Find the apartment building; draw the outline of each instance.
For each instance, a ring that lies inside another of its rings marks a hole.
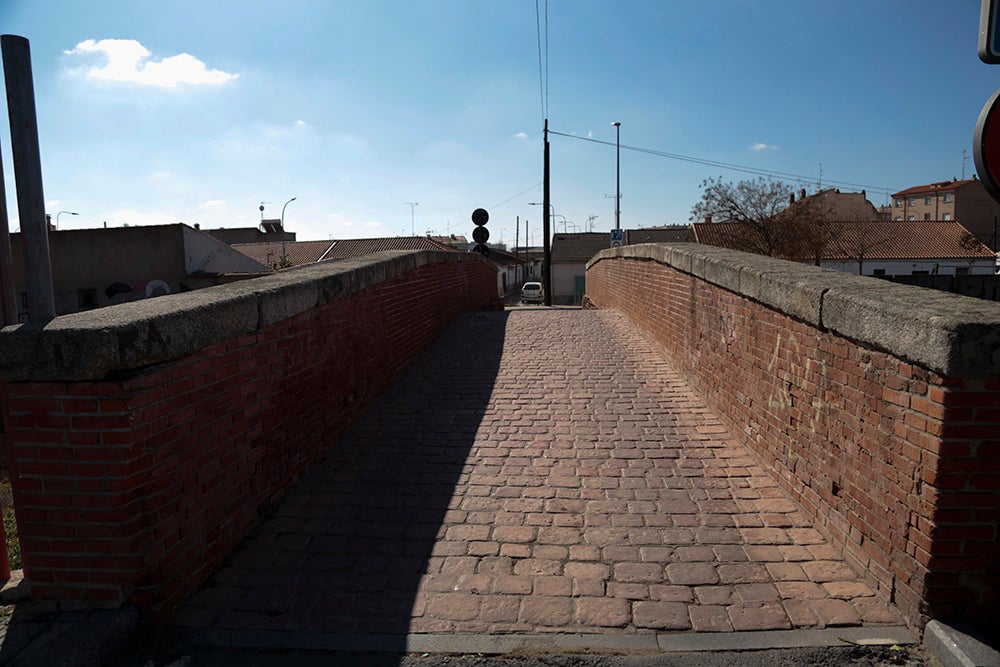
[[[891,219],[895,221],[911,221],[954,220],[959,222],[993,250],[998,250],[997,221],[1000,216],[1000,204],[992,198],[978,179],[974,176],[970,179],[945,181],[912,187],[893,194]]]

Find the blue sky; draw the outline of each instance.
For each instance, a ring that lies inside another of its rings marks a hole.
[[[540,0],[543,61],[540,66],[535,0],[323,0],[241,1],[0,0],[0,31],[30,39],[47,208],[67,228],[184,222],[208,228],[257,225],[261,200],[268,218],[278,218],[286,200],[285,226],[302,240],[405,235],[413,231],[472,235],[471,210],[489,210],[491,241],[514,242],[515,219],[528,220],[533,243],[541,244],[541,192],[543,117],[557,134],[551,137],[552,198],[558,231],[589,228],[604,232],[614,226],[615,147],[615,131],[610,122],[621,121],[621,222],[627,228],[687,222],[705,177],[740,180],[744,173],[635,151],[633,147],[799,175],[796,187],[851,183],[866,188],[875,205],[885,203],[884,192],[955,177],[975,172],[971,140],[980,109],[1000,82],[1000,66],[983,65],[976,56],[979,0],[616,0]],[[18,227],[9,133],[0,134],[11,228]]]

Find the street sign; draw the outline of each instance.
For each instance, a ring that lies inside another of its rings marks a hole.
[[[623,230],[619,229],[612,229],[610,235],[610,247],[614,248],[618,247],[622,247],[623,243]]]
[[[1000,64],[1000,30],[998,24],[1000,20],[1000,0],[981,0],[981,9],[978,49],[979,58],[984,62],[990,64]]]
[[[1000,202],[1000,88],[989,98],[978,119],[975,131],[973,149],[975,163],[979,177],[984,186],[994,199]]]

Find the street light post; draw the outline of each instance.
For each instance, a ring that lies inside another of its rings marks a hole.
[[[621,123],[617,121],[610,123],[616,127],[616,195],[615,218],[615,229],[620,231],[620,200],[621,196],[620,187],[620,129]]]
[[[293,197],[283,204],[280,220],[282,237],[282,255],[280,259],[280,264],[284,265],[288,263],[286,251],[286,235],[284,225],[284,216],[287,205],[296,200],[298,197]],[[282,266],[283,269],[288,267]]]
[[[80,215],[76,212],[68,211],[60,211],[57,213],[56,220],[56,230],[60,229],[59,228],[59,218],[63,213],[75,216]]]

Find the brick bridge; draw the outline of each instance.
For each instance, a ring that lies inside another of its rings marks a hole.
[[[57,318],[42,327],[11,327],[0,334],[4,424],[26,577],[33,597],[58,600],[64,608],[136,606],[202,642],[260,641],[293,631],[395,637],[425,633],[598,633],[623,635],[905,624],[918,632],[929,619],[997,614],[1000,567],[1000,305],[709,247],[680,244],[636,246],[602,252],[588,265],[587,310],[498,309],[497,275],[479,256],[450,253],[393,253],[300,269],[251,281]]]

